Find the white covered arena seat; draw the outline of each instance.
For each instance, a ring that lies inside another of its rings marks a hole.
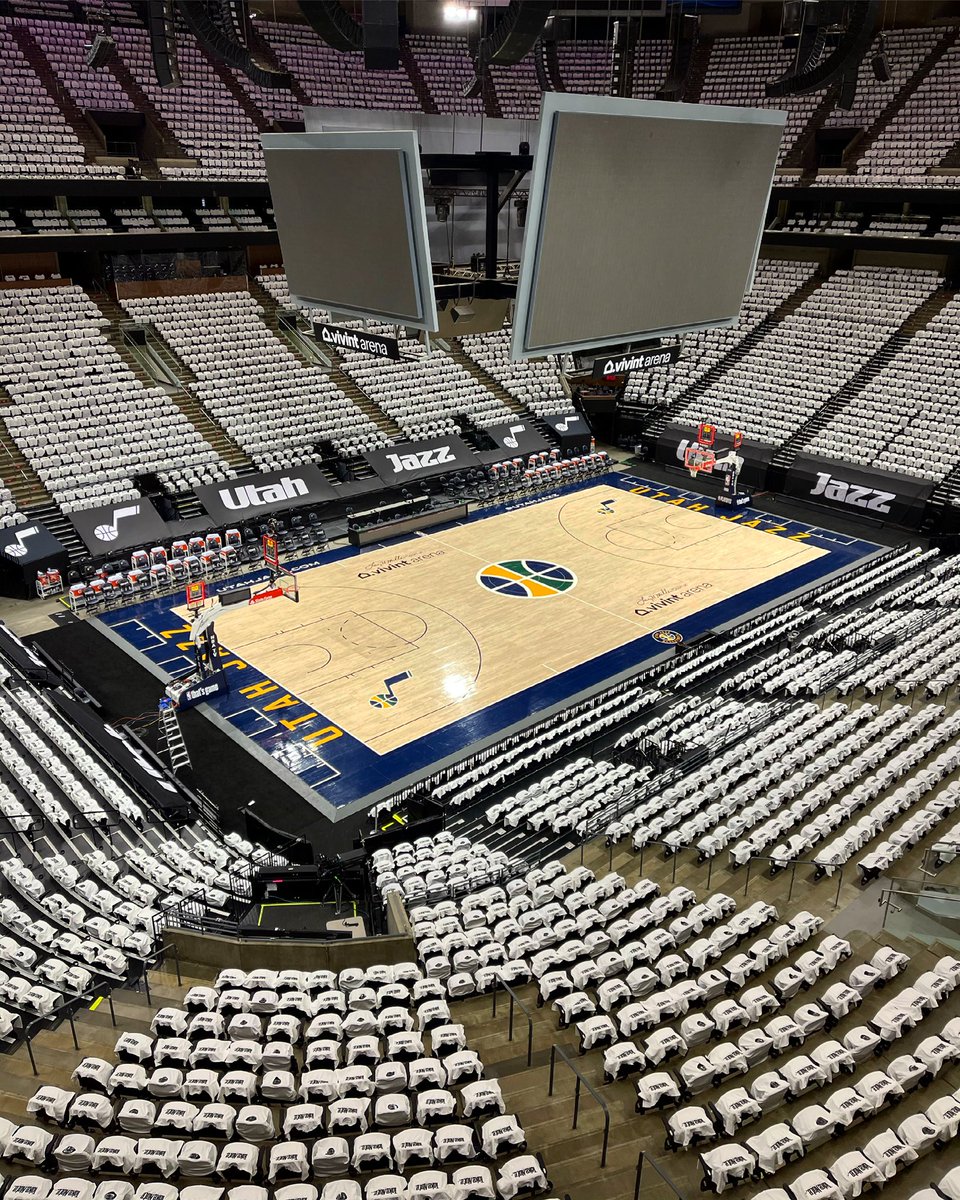
[[[796,1132],[783,1122],[779,1122],[746,1139],[745,1145],[756,1158],[759,1171],[764,1175],[773,1175],[787,1163],[802,1158],[805,1152],[805,1147],[802,1140]]]
[[[538,1194],[549,1190],[550,1184],[542,1163],[534,1155],[524,1154],[510,1159],[499,1168],[497,1182],[497,1190],[502,1200],[511,1200],[519,1194],[531,1193]]]
[[[189,1178],[212,1176],[216,1169],[218,1157],[218,1149],[213,1142],[202,1139],[191,1139],[183,1142],[177,1156],[178,1166],[181,1176]]]
[[[473,1128],[467,1124],[452,1123],[439,1126],[434,1133],[434,1145],[436,1160],[440,1162],[453,1162],[470,1160],[476,1157],[478,1152],[475,1134]]]
[[[931,1150],[936,1146],[939,1139],[939,1130],[923,1113],[914,1113],[904,1118],[896,1127],[896,1135],[901,1142],[920,1156]]]
[[[507,1149],[521,1149],[526,1147],[526,1136],[516,1116],[509,1114],[492,1117],[484,1121],[480,1129],[481,1143],[485,1154],[492,1158],[500,1157]]]
[[[228,1142],[221,1151],[217,1163],[217,1174],[224,1180],[240,1179],[251,1181],[257,1179],[259,1167],[259,1153],[256,1147],[250,1143]]]
[[[331,1136],[316,1139],[311,1152],[311,1164],[314,1175],[318,1177],[334,1176],[346,1172],[350,1164],[350,1148],[346,1139],[339,1136]]]
[[[454,1169],[449,1175],[456,1192],[457,1200],[495,1200],[496,1192],[492,1174],[488,1167],[472,1164]]]
[[[10,1133],[2,1152],[2,1158],[38,1165],[42,1164],[53,1144],[53,1136],[50,1132],[39,1127],[25,1124]]]
[[[60,1139],[54,1149],[54,1156],[60,1169],[67,1171],[88,1170],[92,1168],[93,1158],[97,1145],[91,1135],[74,1133]]]
[[[846,1200],[854,1200],[867,1189],[882,1187],[884,1178],[877,1166],[866,1157],[861,1150],[853,1150],[841,1155],[831,1163],[829,1170],[831,1175],[836,1181]]]
[[[719,1194],[728,1190],[749,1179],[757,1168],[757,1162],[755,1156],[743,1146],[737,1143],[728,1143],[718,1147],[701,1152],[700,1159],[703,1169],[703,1177],[702,1190],[710,1190]]]
[[[843,1192],[835,1180],[825,1171],[821,1169],[814,1169],[802,1173],[792,1180],[790,1184],[790,1192],[795,1200],[843,1200]]]
[[[946,1171],[936,1186],[938,1191],[951,1200],[960,1200],[960,1166],[953,1167]]]
[[[304,1143],[296,1141],[280,1141],[270,1147],[267,1177],[270,1183],[292,1178],[299,1178],[302,1182],[307,1179],[310,1169],[308,1150]]]
[[[460,1090],[461,1107],[464,1118],[472,1119],[492,1114],[501,1115],[505,1112],[505,1104],[500,1084],[494,1080],[483,1080],[463,1085]]]
[[[410,1128],[399,1132],[392,1136],[394,1159],[398,1168],[405,1168],[409,1163],[432,1164],[434,1160],[434,1147],[433,1136],[429,1131]]]
[[[903,1143],[891,1129],[886,1129],[872,1138],[864,1144],[863,1151],[866,1157],[877,1166],[884,1179],[891,1179],[906,1166],[915,1161],[918,1156],[916,1151]]]

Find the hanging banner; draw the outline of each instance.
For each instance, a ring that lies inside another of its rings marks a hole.
[[[932,482],[808,454],[799,454],[787,472],[785,494],[855,516],[913,528],[919,527],[935,486]]]
[[[314,336],[321,344],[337,351],[348,350],[388,359],[399,360],[401,356],[398,339],[368,332],[362,329],[352,329],[321,322],[314,322]]]
[[[624,375],[636,371],[650,370],[657,367],[670,365],[680,359],[681,345],[676,345],[660,347],[596,359],[593,361],[592,374],[594,378]]]

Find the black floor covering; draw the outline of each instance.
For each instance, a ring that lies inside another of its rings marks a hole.
[[[194,772],[190,783],[212,800],[219,809],[224,827],[260,841],[266,840],[254,821],[249,823],[244,808],[253,801],[252,813],[277,830],[306,838],[318,853],[332,856],[352,849],[357,835],[367,827],[364,813],[354,814],[335,824],[319,813],[279,776],[205,718],[199,709],[180,713],[180,722]],[[64,664],[103,708],[103,715],[110,723],[155,713],[164,688],[161,682],[90,623],[65,615],[54,628],[35,635],[35,640],[55,659]],[[155,750],[155,726],[134,724],[139,735]]]

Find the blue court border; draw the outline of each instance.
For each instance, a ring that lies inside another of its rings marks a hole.
[[[274,682],[254,665],[238,661],[224,648],[231,691],[202,706],[208,717],[281,773],[318,810],[334,819],[389,795],[462,756],[470,748],[477,749],[647,665],[670,651],[648,633],[526,689],[382,756]],[[713,628],[730,624],[844,571],[886,548],[871,542],[748,508],[729,514],[716,514],[712,498],[674,486],[658,484],[633,474],[612,473],[540,495],[482,509],[457,524],[487,519],[552,498],[606,484],[668,504],[796,540],[826,551],[821,557],[678,621],[664,620],[687,641]],[[95,618],[105,632],[164,680],[188,673],[194,666],[185,625],[172,609],[184,601],[179,594],[127,606]],[[385,548],[385,543],[358,550],[345,547],[286,564],[294,573]],[[265,573],[212,584],[209,592],[266,577]],[[389,542],[390,549],[414,542],[421,534]]]

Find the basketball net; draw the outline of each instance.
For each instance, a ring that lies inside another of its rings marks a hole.
[[[690,474],[694,478],[701,472],[709,474],[713,471],[716,460],[716,456],[713,450],[697,443],[687,447],[684,452],[684,463]]]

